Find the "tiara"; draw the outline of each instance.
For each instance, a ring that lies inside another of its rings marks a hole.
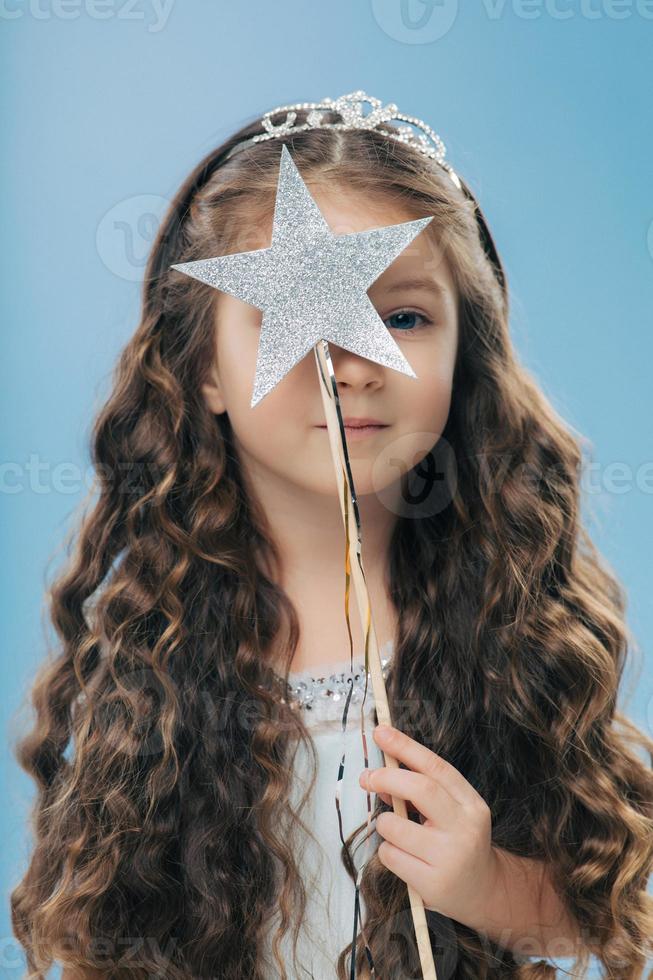
[[[320,103],[308,102],[279,106],[265,113],[260,121],[265,131],[238,143],[227,153],[226,160],[249,145],[309,129],[338,129],[342,130],[363,129],[375,130],[385,136],[408,145],[441,165],[458,188],[462,190],[459,178],[446,159],[446,147],[440,136],[423,121],[400,112],[394,102],[384,106],[380,100],[368,95],[361,89],[335,99],[325,98]],[[298,110],[309,110],[304,123],[295,126]],[[326,122],[323,117],[327,112],[339,114],[341,122]],[[286,113],[285,119],[277,124],[272,119],[281,113]],[[372,108],[365,114],[363,107],[366,102]],[[389,124],[387,129],[378,128],[381,123]],[[404,124],[399,126],[395,125],[395,120]]]
[[[263,132],[240,141],[230,148],[222,162],[252,144],[310,129],[339,129],[343,130],[366,129],[373,130],[388,138],[404,143],[436,162],[443,168],[453,183],[473,204],[483,247],[493,265],[500,285],[505,295],[507,288],[506,275],[491,234],[479,205],[470,189],[466,186],[446,159],[446,147],[440,136],[422,120],[399,112],[395,104],[391,103],[384,107],[380,100],[368,95],[362,90],[357,90],[336,99],[325,98],[320,102],[306,102],[280,106],[266,112],[260,120]],[[309,110],[304,123],[295,126],[298,110]],[[340,115],[340,122],[326,122],[323,117],[328,112]],[[272,119],[282,113],[286,114],[284,120],[276,124]],[[369,112],[364,112],[364,103],[371,107]],[[387,124],[387,128],[378,128],[381,123]],[[404,124],[398,126],[394,125],[394,120]]]

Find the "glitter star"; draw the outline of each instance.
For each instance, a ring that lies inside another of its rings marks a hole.
[[[351,234],[334,235],[307,188],[285,143],[282,148],[275,206],[271,247],[178,264],[170,267],[232,295],[263,311],[251,408],[256,406],[321,339],[413,377],[417,377],[367,295],[368,288],[431,220],[432,216]]]

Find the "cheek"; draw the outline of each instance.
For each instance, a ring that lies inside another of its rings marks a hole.
[[[275,394],[274,390],[253,408],[245,407],[230,417],[242,464],[258,474],[260,487],[264,488],[268,479],[274,479],[303,490],[335,497],[338,489],[327,435],[312,430],[305,422],[305,414],[292,414],[293,410],[287,399],[280,409],[273,403],[265,404]]]
[[[453,375],[453,364],[448,357],[430,357],[421,364],[418,358],[414,359],[413,366],[418,379],[406,379],[401,381],[401,389],[398,402],[402,407],[399,418],[402,431],[424,428],[433,430],[435,437],[439,436],[446,422],[451,402]]]
[[[288,440],[288,423],[286,413],[278,410],[272,399],[273,391],[252,408],[251,403],[252,385],[242,383],[240,376],[237,382],[239,389],[230,402],[228,409],[231,425],[237,440],[250,454],[263,462],[268,462],[287,453],[284,447]]]
[[[238,442],[255,460],[276,472],[286,471],[295,459],[299,468],[302,464],[302,451],[306,446],[306,432],[309,420],[316,411],[311,412],[310,392],[302,382],[303,372],[299,365],[294,368],[262,399],[252,408],[251,401],[255,378],[258,343],[258,335],[252,344],[245,340],[230,348],[225,344],[222,363],[221,378],[227,411],[234,434]],[[314,382],[315,394],[319,395],[317,379],[308,379]]]
[[[241,330],[224,330],[218,338],[217,355],[221,384],[227,403],[234,408],[250,403],[254,385],[258,344],[258,335],[244,326]]]

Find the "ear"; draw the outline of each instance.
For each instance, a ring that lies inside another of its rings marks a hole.
[[[207,379],[201,386],[201,390],[210,411],[216,414],[223,414],[226,410],[223,398],[216,365],[213,364]]]

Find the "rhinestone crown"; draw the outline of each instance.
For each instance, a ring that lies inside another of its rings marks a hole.
[[[320,102],[306,102],[280,106],[266,112],[260,122],[265,131],[238,143],[227,153],[227,159],[248,145],[308,129],[373,129],[387,137],[407,144],[426,156],[435,160],[445,169],[456,186],[460,187],[460,182],[452,167],[445,161],[446,147],[439,135],[422,120],[400,112],[394,102],[384,106],[380,100],[368,95],[361,89],[333,99],[326,97]],[[297,110],[310,110],[304,123],[295,126]],[[340,122],[325,122],[324,117],[326,112],[336,112],[340,117]],[[275,123],[272,118],[282,113],[287,114],[281,122]],[[380,123],[388,124],[388,129],[378,129]],[[371,108],[366,114],[363,107],[366,102]],[[404,123],[397,126],[395,122]]]

